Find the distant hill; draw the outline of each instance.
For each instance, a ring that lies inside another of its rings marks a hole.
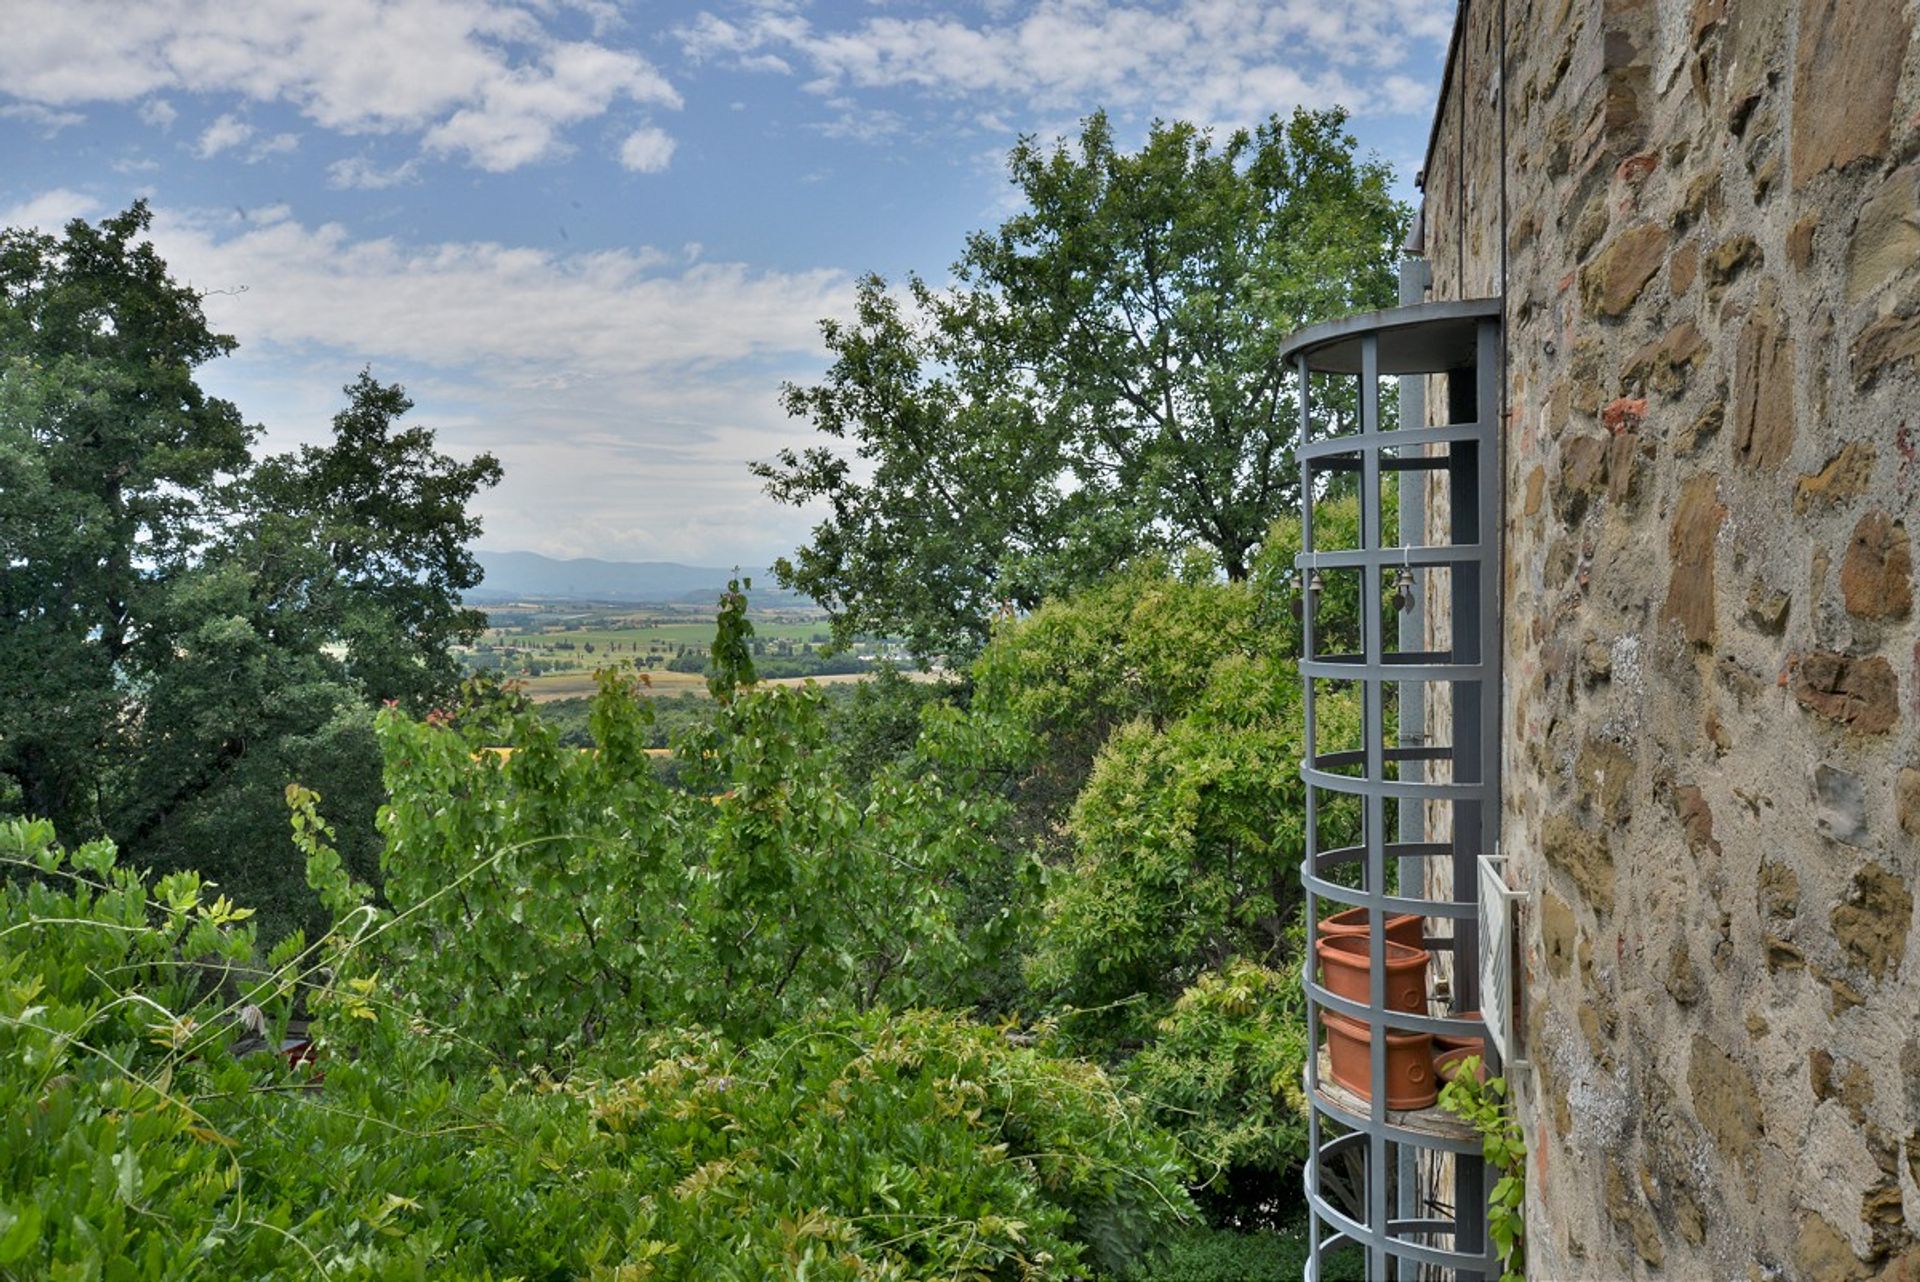
[[[735,571],[730,568],[699,567],[670,562],[609,561],[590,558],[556,559],[527,551],[474,551],[486,574],[480,586],[466,595],[473,602],[499,602],[511,600],[556,600],[632,604],[676,602],[717,597]],[[740,572],[753,580],[752,600],[757,605],[804,603],[805,598],[778,589],[770,569],[744,567]]]

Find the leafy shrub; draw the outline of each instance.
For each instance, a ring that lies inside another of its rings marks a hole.
[[[1298,971],[1280,972],[1240,959],[1200,977],[1157,1024],[1154,1037],[1126,1066],[1130,1084],[1149,1102],[1154,1118],[1178,1137],[1193,1158],[1208,1201],[1242,1224],[1269,1221],[1299,1205],[1297,1169],[1306,1149],[1306,1104],[1301,1085],[1306,1045],[1305,1014]]]
[[[658,1031],[575,1058],[570,1076],[473,1067],[460,1013],[419,1001],[388,918],[351,906],[360,893],[328,846],[309,796],[295,796],[298,826],[321,897],[349,911],[345,925],[309,948],[296,936],[255,969],[251,924],[189,873],[147,887],[103,842],[65,855],[45,825],[7,823],[0,839],[0,1135],[0,1276],[137,1282],[328,1277],[356,1282],[435,1278],[745,1279],[1067,1278],[1120,1267],[1189,1212],[1175,1147],[1098,1067],[1053,1056],[1040,1039],[936,1013],[815,1015],[745,1043],[696,1029]],[[253,1027],[276,1042],[297,999],[313,1011],[320,1059],[309,1066],[230,1050]],[[366,974],[363,960],[377,939],[397,970]],[[476,876],[466,886],[481,901],[501,892]]]

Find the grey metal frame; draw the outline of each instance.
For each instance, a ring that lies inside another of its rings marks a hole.
[[[1361,652],[1319,654],[1311,600],[1302,612],[1307,841],[1301,873],[1309,921],[1321,919],[1323,899],[1368,910],[1372,989],[1365,1005],[1334,995],[1318,982],[1311,946],[1303,964],[1310,1033],[1306,1075],[1310,1112],[1306,1191],[1312,1215],[1308,1279],[1317,1279],[1327,1252],[1348,1242],[1366,1250],[1368,1279],[1410,1281],[1419,1270],[1440,1268],[1467,1282],[1498,1274],[1497,1260],[1485,1229],[1485,1175],[1478,1137],[1386,1108],[1386,1034],[1393,1030],[1483,1036],[1484,1025],[1456,1014],[1478,1007],[1477,856],[1493,851],[1499,815],[1499,450],[1501,303],[1492,299],[1414,305],[1347,318],[1298,332],[1280,352],[1297,377],[1301,434],[1303,549],[1295,563],[1303,582],[1317,569],[1356,569],[1360,574]],[[1386,1010],[1386,917],[1406,912],[1451,923],[1450,934],[1426,942],[1453,951],[1451,1014],[1440,1016]],[[1385,576],[1403,568],[1448,570],[1451,649],[1386,651],[1380,612]],[[1380,524],[1382,472],[1437,472],[1447,478],[1450,524],[1447,542],[1416,545],[1401,515],[1401,546],[1383,546]],[[1323,1011],[1340,1012],[1369,1028],[1371,1088],[1364,1113],[1321,1089],[1318,1061]],[[1386,699],[1421,681],[1451,684],[1452,744],[1384,740]],[[1379,386],[1384,375],[1448,374],[1448,420],[1444,425],[1381,428]],[[1317,480],[1340,470],[1359,472],[1361,519],[1358,549],[1318,552],[1313,531]],[[1357,750],[1320,751],[1315,680],[1348,682],[1361,690],[1363,746]],[[1311,440],[1312,378],[1329,375],[1358,377],[1359,432]],[[1422,1216],[1404,1184],[1419,1150],[1454,1156],[1453,1216]],[[1322,793],[1355,795],[1362,807],[1362,844],[1322,850],[1318,833]],[[1336,1206],[1322,1180],[1328,1164],[1353,1150],[1363,1155],[1362,1219]],[[1431,800],[1451,804],[1453,829],[1447,841],[1410,840],[1406,820]],[[1410,870],[1444,859],[1451,873],[1451,898],[1428,899],[1404,879]],[[1447,781],[1405,777],[1400,766],[1426,762],[1448,762]],[[1327,875],[1354,863],[1363,868],[1360,888],[1342,885]],[[1385,891],[1390,859],[1403,876],[1397,895]],[[1401,822],[1396,841],[1387,840],[1388,799]],[[1450,1250],[1420,1239],[1450,1234]],[[1346,1132],[1328,1137],[1328,1121]]]

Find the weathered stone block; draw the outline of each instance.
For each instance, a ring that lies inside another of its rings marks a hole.
[[[1778,466],[1790,453],[1795,433],[1795,344],[1785,332],[1785,320],[1770,290],[1756,304],[1739,338],[1733,388],[1733,451],[1736,461],[1767,470]]]
[[[1878,863],[1869,863],[1854,876],[1846,901],[1834,908],[1829,918],[1833,933],[1848,959],[1876,979],[1882,979],[1890,967],[1896,968],[1904,953],[1912,916],[1912,893],[1903,881]]]
[[[1798,912],[1800,891],[1797,873],[1790,865],[1764,859],[1760,866],[1757,907],[1763,917],[1774,920],[1791,920]]]
[[[1794,511],[1802,515],[1816,507],[1830,507],[1864,493],[1871,481],[1877,454],[1873,446],[1861,441],[1850,441],[1817,472],[1802,475],[1795,488]]]
[[[1783,4],[1740,4],[1729,5],[1728,26],[1718,61],[1724,76],[1723,90],[1727,126],[1736,136],[1744,131],[1756,106],[1774,79],[1784,41],[1788,7]]]
[[[1769,587],[1757,577],[1750,584],[1746,600],[1746,616],[1756,629],[1767,635],[1783,634],[1792,599],[1788,593]]]
[[[1850,614],[1863,619],[1897,619],[1906,617],[1913,604],[1911,545],[1904,525],[1894,521],[1886,512],[1876,509],[1864,514],[1856,525],[1841,567],[1840,583],[1846,608]]]
[[[1583,744],[1574,766],[1575,783],[1583,803],[1598,820],[1607,825],[1621,825],[1630,817],[1635,764],[1633,757],[1624,747],[1608,739],[1589,736]]]
[[[1722,847],[1714,837],[1713,817],[1709,804],[1701,788],[1690,784],[1673,788],[1673,802],[1676,815],[1686,836],[1690,848],[1697,853],[1706,853],[1717,857],[1722,854]]]
[[[1805,966],[1804,952],[1798,946],[1779,936],[1769,935],[1764,939],[1765,958],[1768,971],[1774,973],[1803,970]]]
[[[1698,1003],[1705,992],[1697,969],[1692,965],[1687,944],[1683,939],[1670,956],[1664,984],[1675,1003],[1683,1007],[1689,1007]]]
[[[1611,912],[1614,904],[1615,869],[1606,834],[1585,829],[1567,814],[1555,814],[1548,817],[1541,829],[1541,852],[1547,862],[1568,875],[1595,912]]]
[[[1897,773],[1894,787],[1896,816],[1901,830],[1910,836],[1920,836],[1920,768],[1904,767]],[[1916,1115],[1920,1115],[1920,1105],[1916,1105]],[[1920,1087],[1920,1078],[1916,1078],[1916,1085]]]
[[[1674,251],[1669,261],[1669,290],[1675,298],[1683,297],[1689,290],[1697,277],[1699,264],[1699,253],[1697,244],[1689,240]]]
[[[1678,622],[1686,639],[1697,645],[1711,644],[1715,631],[1714,544],[1727,510],[1717,499],[1718,475],[1700,472],[1690,479],[1683,491],[1670,529],[1669,549],[1672,566],[1668,593],[1662,609],[1662,618]]]
[[[1889,176],[1863,207],[1849,242],[1847,262],[1847,298],[1856,303],[1892,280],[1911,278],[1920,267],[1920,164],[1909,164]]]
[[[1689,375],[1709,351],[1709,344],[1692,320],[1683,320],[1659,339],[1642,347],[1629,360],[1623,374],[1627,381],[1644,385],[1666,396],[1678,396],[1684,389]],[[1642,417],[1645,413],[1645,404],[1643,400],[1638,411]]]
[[[1796,1277],[1807,1279],[1820,1279],[1824,1282],[1843,1282],[1863,1278],[1865,1274],[1846,1239],[1827,1221],[1816,1213],[1808,1212],[1802,1220],[1793,1249]]]
[[[1731,237],[1717,245],[1704,264],[1704,274],[1710,288],[1721,288],[1729,284],[1748,268],[1764,265],[1764,254],[1751,236],[1741,235]]]
[[[1617,506],[1627,503],[1634,493],[1634,483],[1639,471],[1640,460],[1653,456],[1652,443],[1632,431],[1622,431],[1612,437],[1607,450],[1606,469],[1608,498]]]
[[[1814,236],[1819,220],[1817,214],[1808,214],[1799,219],[1789,230],[1786,241],[1787,254],[1790,265],[1797,271],[1805,271],[1811,263]]]
[[[1572,909],[1564,900],[1550,891],[1544,891],[1541,898],[1541,936],[1544,961],[1549,974],[1564,979],[1570,974],[1574,958],[1577,935],[1577,921]]]
[[[1900,71],[1911,37],[1910,21],[1898,0],[1802,0],[1795,48],[1791,153],[1793,180],[1797,189],[1828,168],[1842,168],[1856,160],[1881,158],[1887,154]]]
[[[1580,273],[1582,303],[1588,311],[1599,316],[1617,317],[1625,314],[1665,259],[1669,238],[1667,229],[1655,223],[1643,223],[1619,232]]]
[[[1555,477],[1552,491],[1557,513],[1569,525],[1577,523],[1586,512],[1590,499],[1604,488],[1609,440],[1603,437],[1580,435],[1567,440],[1561,448],[1561,467]]]
[[[1869,387],[1891,367],[1913,361],[1920,353],[1920,312],[1908,315],[1894,314],[1881,317],[1865,326],[1851,343],[1850,358],[1856,386],[1862,389]]]
[[[1765,1113],[1763,1103],[1747,1069],[1704,1035],[1694,1036],[1687,1079],[1694,1112],[1704,1130],[1728,1160],[1751,1176],[1751,1164],[1765,1134]]]
[[[1793,671],[1793,692],[1797,701],[1810,711],[1861,734],[1884,734],[1898,722],[1897,679],[1887,659],[1877,656],[1858,658],[1828,651],[1816,651],[1802,657]]]

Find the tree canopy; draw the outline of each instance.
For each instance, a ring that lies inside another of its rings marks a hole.
[[[807,592],[830,611],[840,641],[864,632],[904,636],[918,655],[975,651],[995,615],[1096,580],[1144,550],[1206,545],[1229,578],[1245,578],[1269,525],[1298,505],[1296,400],[1275,355],[1280,341],[1299,325],[1393,301],[1393,265],[1408,213],[1391,195],[1387,165],[1358,157],[1339,109],[1276,118],[1221,142],[1189,123],[1155,124],[1138,152],[1120,150],[1104,115],[1090,116],[1074,146],[1021,141],[1007,163],[1025,208],[996,229],[973,234],[944,286],[913,275],[898,290],[876,275],[860,281],[854,317],[821,324],[832,362],[823,383],[786,388],[785,407],[837,443],[784,451],[754,468],[777,500],[828,508],[809,544],[775,567],[784,585]]]
[[[210,872],[275,912],[299,889],[277,797],[295,776],[328,787],[351,816],[349,850],[369,868],[380,782],[370,708],[390,698],[420,711],[451,694],[460,677],[446,647],[478,632],[484,620],[457,599],[480,575],[465,545],[479,528],[467,505],[501,473],[490,455],[459,463],[436,450],[431,430],[396,425],[411,406],[403,391],[363,372],[350,386],[330,444],[257,460],[258,428],[197,384],[196,369],[236,346],[209,326],[198,293],[176,282],[146,236],[152,217],[143,203],[96,225],[77,219],[60,236],[21,230],[0,231],[0,807],[48,817],[70,842],[109,834],[140,860]]]

